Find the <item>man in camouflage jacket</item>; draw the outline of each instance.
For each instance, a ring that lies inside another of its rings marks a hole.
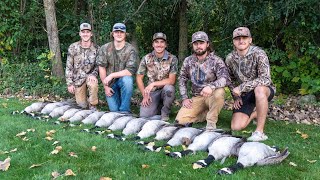
[[[176,119],[177,123],[187,125],[194,122],[207,121],[206,130],[212,130],[216,128],[216,124],[218,120],[218,116],[224,104],[224,98],[225,92],[224,87],[228,85],[230,80],[227,69],[223,60],[212,51],[208,37],[205,32],[200,31],[192,34],[192,40],[193,54],[185,59],[180,71],[179,82],[179,88],[182,100],[182,107],[178,113]],[[187,85],[187,81],[191,81],[191,92],[192,98],[188,98]]]
[[[137,85],[143,97],[140,108],[140,117],[151,117],[155,115],[161,114],[161,119],[165,121],[169,120],[169,116],[172,104],[175,98],[175,89],[174,84],[175,84],[178,62],[177,57],[173,55],[166,50],[167,44],[167,39],[164,33],[159,32],[153,35],[153,40],[152,45],[154,50],[150,53],[144,56],[141,61],[136,77]],[[143,78],[146,73],[148,78],[148,82],[147,86],[144,86]]]
[[[126,113],[129,113],[130,111],[131,98],[133,93],[133,78],[132,76],[136,74],[137,66],[138,56],[136,51],[133,46],[125,41],[126,35],[126,26],[122,23],[116,23],[113,27],[112,33],[111,33],[113,41],[110,42],[102,46],[99,50],[97,57],[97,64],[99,67],[99,72],[100,78],[104,86],[107,101],[110,111],[114,112],[118,111]]]
[[[98,82],[97,78],[98,72],[98,68],[96,65],[96,54],[99,47],[91,41],[92,34],[91,29],[91,25],[87,23],[82,23],[80,26],[80,31],[79,33],[81,40],[70,45],[68,49],[67,59],[66,66],[66,81],[69,93],[75,94],[76,101],[79,106],[83,108],[87,108],[89,104],[89,109],[95,109],[98,102]],[[88,89],[89,96],[87,100],[87,87]]]
[[[275,89],[270,76],[270,67],[268,58],[265,52],[259,47],[251,45],[252,41],[250,30],[245,27],[237,27],[233,33],[233,43],[235,50],[230,53],[226,58],[226,63],[232,82],[229,87],[234,99],[234,112],[232,117],[231,128],[233,130],[242,130],[249,124],[252,119],[257,118],[257,125],[256,129],[248,139],[251,141],[262,141],[268,138],[264,133],[264,129],[268,108],[268,102],[274,97]]]

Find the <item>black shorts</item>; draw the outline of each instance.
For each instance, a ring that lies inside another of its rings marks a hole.
[[[253,112],[256,105],[255,104],[255,97],[254,90],[253,90],[249,92],[242,96],[241,95],[243,105],[242,105],[240,109],[235,109],[234,108],[233,113],[240,112],[247,114],[250,118],[251,113]],[[270,102],[274,96],[274,91],[269,85],[268,87],[270,91],[270,94],[268,98],[269,103]]]

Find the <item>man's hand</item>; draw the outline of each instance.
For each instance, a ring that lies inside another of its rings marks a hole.
[[[241,96],[240,88],[238,87],[237,87],[233,89],[232,92],[233,95],[239,97]]]
[[[104,86],[106,96],[109,97],[110,97],[114,94],[114,90],[111,88],[107,86]]]
[[[204,87],[200,93],[200,95],[204,97],[208,97],[212,95],[213,89],[211,87],[207,86],[205,87]]]
[[[236,109],[240,109],[243,104],[242,99],[239,95],[234,102],[233,106],[235,110]]]
[[[191,109],[192,107],[192,99],[184,99],[182,102],[182,106],[186,108]]]
[[[147,95],[143,96],[143,99],[141,103],[141,106],[146,107],[150,105],[151,102],[152,104],[152,97],[151,99],[150,95]]]
[[[75,88],[74,85],[70,85],[69,87],[68,85],[68,92],[72,94],[76,93],[75,92]]]
[[[154,85],[155,84],[151,83],[146,87],[145,88],[143,94],[143,96],[150,96],[150,93],[154,87]]]
[[[103,80],[103,84],[106,86],[110,85],[109,84],[109,82],[111,82],[113,78],[111,74],[109,75]]]

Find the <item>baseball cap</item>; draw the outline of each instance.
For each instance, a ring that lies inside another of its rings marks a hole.
[[[166,41],[167,39],[166,40],[166,35],[165,34],[161,32],[158,32],[154,34],[153,37],[153,41],[157,39],[162,39]]]
[[[113,27],[113,30],[111,31],[119,31],[126,32],[126,28],[125,24],[121,23],[115,23]]]
[[[195,32],[192,36],[192,43],[194,43],[196,41],[207,41],[205,42],[209,41],[208,35],[204,32],[202,31],[197,31],[199,32]]]
[[[251,35],[250,30],[246,27],[240,27],[236,28],[233,32],[233,39],[237,37],[243,36],[247,37],[251,37]]]
[[[80,31],[85,30],[90,30],[91,32],[91,25],[88,23],[82,23],[80,26]]]

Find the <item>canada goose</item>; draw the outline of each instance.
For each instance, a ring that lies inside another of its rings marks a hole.
[[[263,143],[259,142],[245,142],[240,148],[238,154],[238,159],[236,164],[225,168],[223,168],[218,171],[218,174],[222,175],[223,174],[232,174],[236,172],[237,170],[255,165],[261,166],[266,165],[277,164],[281,162],[290,154],[287,148],[282,151],[283,152],[276,151],[276,149],[269,146]]]
[[[147,122],[142,126],[142,127],[141,131],[138,133],[136,139],[141,139],[150,137],[156,134],[164,125],[168,125],[170,123],[160,120],[152,120]]]
[[[67,112],[67,110],[72,108],[72,106],[70,105],[63,105],[65,106],[58,107],[53,110],[49,115],[51,118],[55,118],[63,115],[66,110]]]
[[[135,117],[131,116],[125,116],[121,117],[115,120],[108,128],[109,130],[114,131],[119,130],[123,130],[126,126],[127,123],[133,119],[135,119]]]
[[[76,112],[72,117],[67,120],[72,123],[81,121],[83,120],[88,116],[94,112],[93,110],[83,110]]]
[[[108,112],[110,113],[105,113],[95,124],[96,127],[103,127],[107,128],[108,127],[118,118],[126,115],[127,114],[123,114],[116,112]]]
[[[167,140],[171,138],[172,138],[172,137],[179,128],[180,127],[169,125],[168,126],[164,126],[156,133],[156,137],[154,139],[158,141],[163,140]]]
[[[147,122],[148,122],[148,120],[143,118],[135,118],[137,119],[133,119],[127,123],[125,128],[123,129],[122,134],[126,136],[137,133],[141,130],[142,126]]]
[[[202,130],[196,128],[190,127],[183,127],[185,128],[181,128],[178,130],[176,132],[173,136],[166,144],[162,146],[163,147],[169,148],[175,146],[182,145],[184,139],[187,139],[191,141],[192,142],[195,136],[196,136],[202,132]],[[151,145],[147,145],[149,146],[145,146],[145,148],[151,151],[157,151],[161,150],[161,147],[157,146]]]
[[[205,131],[203,132],[194,138],[193,142],[188,146],[187,150],[186,150],[179,152],[172,152],[166,155],[176,158],[181,158],[181,157],[189,154],[194,153],[197,151],[207,151],[208,149],[209,144],[213,141],[212,140],[221,135],[222,134],[217,132],[211,131]]]
[[[237,155],[237,151],[242,144],[243,144],[246,139],[238,137],[234,137],[230,135],[221,135],[212,140],[211,144],[209,144],[208,149],[209,151],[208,156],[206,159],[200,160],[194,163],[193,164],[193,169],[203,168],[208,166],[214,161],[220,160],[230,156],[233,155]]]
[[[72,108],[70,109],[69,109],[66,111],[64,113],[61,117],[58,118],[59,121],[65,121],[73,116],[76,112],[80,111],[80,109]]]
[[[33,103],[25,108],[21,113],[24,113],[29,114],[35,112],[41,112],[42,109],[48,104],[50,103],[48,102],[37,102]]]
[[[56,102],[47,104],[41,111],[41,114],[50,114],[55,108],[63,106],[69,104],[69,103],[65,101],[63,102]]]
[[[83,124],[95,124],[105,113],[106,112],[95,111],[95,112],[91,114],[83,120],[82,121]]]

